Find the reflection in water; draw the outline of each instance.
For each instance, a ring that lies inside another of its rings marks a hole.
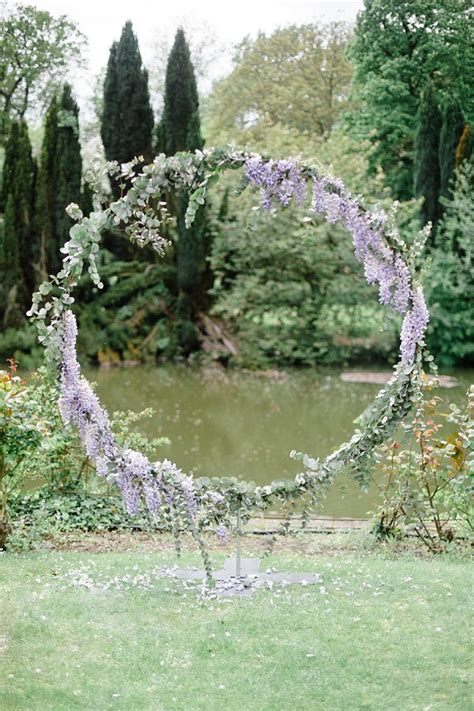
[[[99,396],[110,411],[131,409],[137,411],[151,406],[156,412],[154,418],[139,423],[142,431],[151,436],[168,436],[172,445],[159,451],[158,457],[168,457],[184,470],[199,476],[237,476],[263,484],[275,478],[293,477],[299,472],[299,464],[289,459],[291,449],[307,452],[316,457],[324,457],[351,435],[355,427],[354,420],[373,399],[380,386],[342,382],[337,371],[290,371],[286,380],[270,380],[248,373],[237,372],[223,373],[219,370],[197,370],[182,366],[142,367],[129,369],[87,370],[86,376],[97,383]],[[350,478],[341,477],[324,502],[324,513],[337,516],[364,516],[373,507],[375,489],[365,495]],[[464,372],[460,377],[460,387],[442,393],[460,403],[468,386],[470,373]]]

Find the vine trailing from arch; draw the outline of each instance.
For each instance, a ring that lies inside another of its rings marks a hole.
[[[143,505],[153,518],[160,516],[170,520],[177,535],[184,528],[194,535],[203,553],[206,570],[210,576],[210,565],[200,533],[203,527],[212,526],[222,535],[237,508],[247,517],[256,510],[262,510],[279,501],[291,505],[302,498],[313,505],[342,468],[349,468],[362,482],[373,449],[390,435],[420,396],[424,350],[423,337],[429,318],[417,267],[427,232],[422,230],[409,245],[401,239],[393,221],[381,209],[367,210],[360,197],[351,195],[340,179],[324,174],[313,165],[293,159],[273,160],[232,146],[167,156],[162,154],[138,173],[134,171],[141,158],[126,164],[108,163],[106,173],[122,185],[122,197],[109,204],[96,181],[93,213],[85,217],[74,203],[66,211],[76,221],[70,231],[70,239],[62,249],[64,256],[62,270],[39,287],[28,315],[35,320],[48,362],[60,367],[61,395],[59,404],[63,420],[77,426],[86,452],[96,463],[98,474],[118,483],[128,513],[136,514]],[[400,338],[400,357],[390,381],[358,419],[358,428],[350,439],[322,461],[294,450],[290,456],[302,463],[302,471],[292,480],[278,479],[264,486],[228,478],[191,478],[169,461],[151,462],[141,453],[119,447],[115,441],[107,414],[87,380],[81,375],[76,352],[77,325],[71,307],[74,301],[72,293],[86,266],[93,283],[102,289],[98,265],[99,244],[104,230],[120,225],[137,246],[151,245],[161,254],[166,245],[161,228],[170,218],[162,195],[184,189],[189,195],[186,224],[191,225],[197,211],[206,201],[209,188],[225,170],[244,169],[240,192],[249,186],[259,188],[261,208],[273,213],[295,202],[302,209],[325,218],[330,223],[339,223],[352,234],[355,257],[363,266],[366,282],[377,285],[380,303],[403,316]]]

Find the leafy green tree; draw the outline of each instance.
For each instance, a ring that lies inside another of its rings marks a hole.
[[[432,84],[430,81],[424,91],[418,114],[418,123],[414,147],[414,196],[423,198],[421,213],[423,226],[431,221],[434,229],[440,216],[440,205],[439,201],[440,189],[439,146],[441,126],[441,116]]]
[[[355,138],[369,138],[373,146],[369,166],[372,173],[382,167],[388,183],[397,199],[407,199],[413,196],[413,147],[417,124],[417,116],[423,90],[429,79],[433,81],[440,99],[446,94],[458,98],[467,122],[472,122],[474,110],[474,94],[472,78],[474,71],[474,45],[472,41],[472,1],[465,0],[365,0],[363,11],[358,14],[350,55],[355,65],[353,98],[357,105],[351,117]]]
[[[149,95],[147,70],[143,67],[137,38],[133,31],[132,23],[129,21],[124,24],[119,42],[114,42],[111,47],[104,84],[104,97],[102,115],[101,135],[107,159],[122,163],[130,161],[133,157],[142,156],[149,162],[152,157],[152,137],[154,120]]]
[[[216,189],[222,196],[219,206],[219,229],[212,242],[211,263],[214,276],[212,314],[223,321],[223,325],[235,338],[239,364],[249,367],[268,367],[275,364],[312,365],[317,362],[334,363],[375,359],[385,360],[396,352],[400,322],[396,318],[387,320],[385,311],[378,302],[376,290],[368,289],[354,254],[349,234],[341,226],[327,224],[322,220],[291,207],[267,218],[267,213],[253,210],[259,197],[248,189],[237,199],[228,199],[240,185],[237,175],[222,176]],[[376,203],[388,209],[392,201],[380,175],[367,178],[366,144],[354,144],[344,131],[334,129],[329,139],[321,146],[320,157],[338,175],[344,176],[345,184],[354,194],[365,193]],[[399,204],[398,219],[402,233],[413,234],[419,228],[418,205]],[[281,145],[274,144],[274,152],[281,153]]]
[[[473,197],[474,177],[474,167],[472,162],[465,162],[458,171],[453,194],[438,227],[429,276],[426,280],[426,293],[431,316],[427,334],[427,342],[439,365],[471,364],[474,358],[474,314],[472,306],[474,299],[474,243],[472,237],[474,233],[474,201]]]
[[[179,28],[167,64],[163,115],[159,130],[160,147],[168,156],[180,151],[202,149],[203,143],[200,126],[198,93],[190,53],[183,30]],[[185,214],[188,202],[187,196],[179,194],[174,205],[177,215],[177,237],[175,247],[177,270],[177,281],[179,290],[178,315],[180,322],[180,341],[185,352],[190,352],[198,347],[197,333],[193,324],[193,320],[199,308],[204,305],[208,277],[206,257],[208,251],[209,233],[205,207],[201,208],[196,215],[195,221],[188,230],[185,225]]]
[[[56,86],[71,64],[80,62],[82,50],[86,40],[75,24],[65,16],[53,17],[49,12],[38,9],[30,5],[15,5],[3,13],[0,22],[0,35],[2,39],[2,50],[0,54],[0,143],[4,142],[10,120],[14,118],[22,118],[30,106],[44,105],[44,101],[50,94],[51,88]]]
[[[276,30],[270,36],[260,32],[255,39],[248,37],[237,48],[233,72],[216,85],[210,98],[206,119],[206,135],[210,135],[213,143],[235,142],[255,144],[269,128],[277,126],[309,136],[327,137],[347,107],[352,68],[346,57],[346,48],[352,32],[348,24],[339,23],[295,25]]]
[[[462,136],[465,125],[464,117],[460,106],[457,100],[448,100],[444,109],[440,136],[439,153],[440,183],[440,195],[445,198],[449,198],[453,187],[453,182],[455,177],[456,161],[456,151]]]
[[[239,364],[248,367],[268,367],[275,364],[312,365],[317,362],[334,363],[349,359],[386,358],[396,347],[396,325],[392,322],[388,331],[380,334],[385,319],[382,307],[377,302],[377,295],[368,290],[353,255],[350,239],[340,227],[324,224],[318,219],[307,222],[302,212],[291,208],[267,219],[264,214],[256,224],[252,224],[254,213],[252,209],[258,198],[251,194],[239,196],[238,205],[230,202],[228,218],[213,241],[211,257],[215,280],[213,290],[215,298],[211,313],[223,321],[236,340]]]
[[[31,295],[34,284],[32,273],[32,259],[34,186],[36,169],[32,154],[26,121],[11,123],[6,153],[9,157],[8,171],[4,171],[3,188],[6,199],[2,244],[0,248],[3,292],[3,317],[4,325],[16,325]]]

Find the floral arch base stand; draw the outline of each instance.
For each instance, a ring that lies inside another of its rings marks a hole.
[[[291,514],[293,505],[303,499],[309,508],[320,498],[322,491],[342,469],[350,469],[358,480],[363,482],[373,449],[391,435],[396,427],[420,396],[424,350],[423,338],[429,317],[417,271],[417,264],[426,236],[426,231],[418,234],[409,245],[401,239],[393,221],[379,209],[367,210],[360,197],[351,195],[340,180],[324,174],[318,167],[294,159],[274,160],[231,146],[166,157],[162,154],[139,172],[134,172],[139,159],[125,165],[107,164],[107,174],[121,183],[123,197],[109,204],[96,185],[93,213],[86,217],[74,203],[66,209],[75,223],[70,231],[70,238],[62,250],[64,257],[61,271],[42,284],[34,297],[29,315],[37,324],[40,342],[45,346],[47,360],[60,370],[61,395],[59,404],[64,421],[77,426],[86,452],[96,464],[98,474],[116,482],[122,494],[127,511],[133,516],[144,506],[152,518],[160,517],[174,529],[177,538],[184,528],[194,536],[202,552],[208,579],[212,574],[209,558],[201,536],[202,531],[211,528],[222,535],[237,512],[247,521],[253,511],[263,511],[273,504],[283,503]],[[243,172],[240,191],[252,186],[260,191],[260,209],[273,213],[295,202],[311,220],[321,217],[332,223],[339,223],[352,235],[355,257],[362,266],[367,282],[378,286],[380,303],[404,317],[400,337],[400,356],[392,378],[358,419],[358,427],[352,438],[323,460],[293,451],[290,456],[302,463],[302,471],[292,480],[279,479],[260,487],[240,480],[208,478],[193,479],[182,472],[170,461],[150,462],[142,453],[118,447],[111,429],[108,415],[87,381],[81,374],[76,352],[77,325],[71,307],[74,301],[73,292],[86,266],[94,284],[102,289],[98,267],[99,245],[104,230],[120,226],[139,247],[149,243],[160,253],[167,243],[159,231],[170,218],[162,198],[169,192],[186,191],[189,198],[185,224],[191,224],[198,209],[205,203],[210,185],[225,171],[239,169]],[[303,526],[309,510],[305,505],[303,516]]]
[[[236,574],[235,565],[235,558],[227,558],[222,569],[211,572],[214,585],[213,593],[219,597],[236,596],[249,596],[261,588],[272,588],[276,586],[301,585],[307,586],[322,583],[321,575],[313,573],[277,572],[270,570],[259,572],[260,560],[256,558],[249,558],[247,566],[242,568],[239,575]],[[177,580],[194,581],[199,585],[205,578],[205,573],[195,568],[175,568],[161,568],[153,574],[160,578],[171,578]]]

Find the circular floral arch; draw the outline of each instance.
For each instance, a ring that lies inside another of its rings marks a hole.
[[[68,214],[76,221],[70,231],[70,239],[63,248],[64,257],[61,271],[39,287],[29,314],[36,322],[48,361],[60,367],[61,393],[59,404],[64,421],[76,425],[87,454],[95,461],[98,473],[117,482],[129,514],[137,514],[143,502],[151,516],[170,516],[178,529],[183,521],[200,542],[197,520],[210,520],[215,524],[226,520],[237,505],[263,510],[277,501],[293,501],[307,497],[314,503],[323,486],[344,468],[350,468],[356,477],[361,478],[372,450],[389,436],[419,396],[422,372],[423,338],[429,316],[415,266],[425,238],[423,232],[409,245],[401,239],[394,225],[381,210],[369,211],[363,206],[361,198],[350,194],[339,179],[326,175],[309,163],[294,159],[274,160],[232,146],[166,156],[162,154],[139,172],[134,171],[139,159],[121,166],[115,163],[108,164],[107,173],[122,184],[123,195],[110,205],[96,190],[93,213],[85,217],[75,204],[68,206]],[[205,203],[209,187],[225,170],[243,169],[242,190],[249,186],[259,188],[261,207],[272,212],[285,208],[293,202],[311,213],[323,216],[330,223],[340,223],[352,235],[355,257],[362,265],[367,283],[378,285],[380,303],[404,316],[400,337],[400,356],[392,378],[358,419],[359,427],[350,439],[322,461],[305,454],[292,452],[292,458],[302,461],[302,471],[292,480],[279,479],[261,488],[225,479],[192,479],[167,460],[152,463],[141,453],[119,447],[115,441],[107,414],[86,379],[81,375],[76,353],[77,324],[70,305],[74,302],[72,293],[86,266],[94,284],[102,289],[97,262],[102,231],[121,225],[136,245],[150,244],[160,253],[167,243],[159,231],[169,218],[163,196],[178,190],[188,192],[189,198],[185,224],[190,225],[199,207]]]

